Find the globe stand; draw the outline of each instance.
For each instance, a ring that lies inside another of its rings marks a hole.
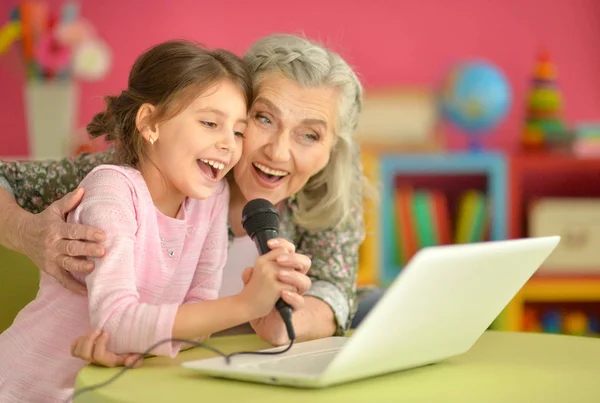
[[[468,148],[471,153],[479,153],[483,151],[483,148],[480,136],[478,134],[477,136],[473,135],[468,135]]]

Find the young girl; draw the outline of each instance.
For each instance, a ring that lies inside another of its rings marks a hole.
[[[166,338],[204,339],[212,333],[238,325],[267,314],[287,289],[274,272],[255,270],[243,291],[232,297],[217,299],[228,244],[227,225],[228,188],[223,178],[240,157],[248,104],[252,99],[250,76],[241,60],[225,50],[209,51],[187,42],[173,41],[153,47],[136,60],[129,77],[128,88],[117,97],[108,97],[106,111],[95,116],[87,129],[92,136],[105,135],[116,142],[120,165],[102,165],[93,170],[80,184],[86,191],[83,201],[68,218],[70,222],[96,226],[105,232],[105,255],[95,261],[96,271],[79,279],[87,284],[88,298],[71,293],[43,273],[37,298],[21,311],[10,328],[0,336],[0,402],[62,402],[72,393],[77,372],[87,363],[70,355],[71,340],[77,335],[96,329],[111,333],[110,349],[121,353],[142,352],[157,342]],[[152,353],[174,357],[181,347],[176,343],[164,343]],[[277,248],[265,255],[272,259],[287,253],[285,248]]]

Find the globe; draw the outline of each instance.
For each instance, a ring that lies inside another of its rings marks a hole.
[[[443,82],[439,97],[441,111],[444,118],[471,138],[472,147],[476,147],[479,137],[488,133],[504,119],[509,111],[512,97],[509,83],[502,72],[496,66],[484,61],[467,61],[458,65],[450,71]]]

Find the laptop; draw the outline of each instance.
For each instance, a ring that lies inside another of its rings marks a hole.
[[[444,246],[426,247],[417,252],[376,305],[350,337],[332,337],[294,344],[290,350],[280,355],[242,355],[232,357],[229,364],[221,357],[184,362],[182,367],[215,377],[304,388],[319,388],[436,363],[467,352],[558,245],[560,236],[553,236]],[[275,351],[283,349],[279,347],[263,351]]]

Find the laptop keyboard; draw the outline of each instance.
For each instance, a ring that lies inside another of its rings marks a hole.
[[[335,349],[318,353],[305,354],[296,356],[286,357],[253,365],[252,367],[262,370],[288,372],[286,373],[318,373],[323,372],[328,365],[333,359],[339,350]]]

